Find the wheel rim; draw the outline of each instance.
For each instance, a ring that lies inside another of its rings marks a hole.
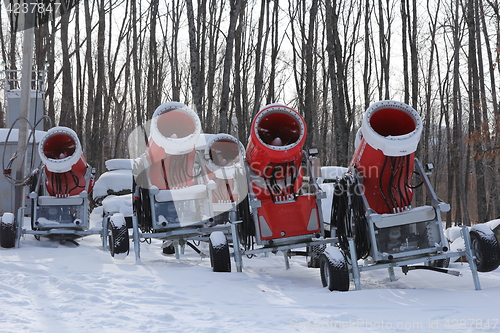
[[[114,255],[114,241],[112,231],[113,233],[112,229],[113,227],[111,223],[109,223],[108,226],[108,247],[110,252],[113,257]]]
[[[471,248],[474,250],[476,259],[477,262],[481,262],[481,253],[479,248],[479,244],[478,240],[474,238],[471,243]]]
[[[323,265],[323,270],[326,283],[329,284],[330,278],[330,273],[329,271],[327,262],[325,261]]]

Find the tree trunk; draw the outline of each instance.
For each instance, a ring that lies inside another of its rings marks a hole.
[[[327,49],[329,68],[329,74],[331,82],[332,92],[333,116],[333,124],[335,139],[336,165],[344,166],[348,165],[348,142],[349,136],[346,117],[344,87],[344,65],[342,59],[342,47],[339,36],[338,27],[338,16],[336,10],[336,0],[328,0],[325,2],[326,8]]]
[[[304,107],[303,112],[306,124],[313,124],[315,117],[317,105],[315,102],[314,93],[315,92],[314,85],[314,80],[315,70],[313,61],[315,52],[315,41],[314,34],[316,27],[316,19],[318,8],[318,0],[312,0],[310,10],[308,34],[305,46],[305,79],[304,86],[305,84]],[[309,131],[305,143],[306,147],[312,147],[316,141],[316,131]]]
[[[264,50],[266,49],[267,41],[269,33],[268,34],[269,26],[269,1],[265,0],[261,0],[261,9],[259,18],[259,22],[257,34],[257,41],[255,49],[255,77],[254,82],[255,90],[254,105],[252,113],[252,119],[256,115],[260,108],[261,104],[261,100],[262,92],[264,84],[263,79],[264,71],[263,65],[265,61],[265,54]],[[265,17],[267,22],[266,26],[266,30],[264,33],[264,23]]]
[[[134,71],[134,92],[137,126],[142,126],[144,122],[141,101],[142,100],[141,93],[141,76],[142,70],[140,66],[139,53],[139,49],[138,47],[140,43],[138,33],[137,33],[139,22],[137,15],[137,1],[130,1],[132,20],[132,24],[131,22],[133,40],[132,41],[133,48],[132,49],[132,59]]]
[[[89,5],[89,1],[84,1],[85,13],[86,37],[86,52],[85,57],[88,80],[87,87],[87,110],[85,121],[85,131],[86,143],[91,142],[92,138],[92,119],[94,112],[94,104],[95,84],[93,60],[92,43],[92,22]],[[88,147],[86,144],[84,148],[84,153],[87,154]]]
[[[73,91],[72,68],[70,60],[69,43],[68,37],[69,15],[61,15],[61,41],[62,63],[62,83],[60,119],[59,124],[61,126],[66,126],[70,128],[75,128],[75,112]]]
[[[158,10],[159,0],[151,0],[149,10],[149,53],[146,95],[146,119],[150,119],[155,110],[159,105],[159,101],[161,94],[161,87],[159,86],[158,77],[159,74],[158,57],[156,35],[156,23],[158,19]]]
[[[477,133],[481,133],[482,129],[481,106],[479,72],[477,58],[477,54],[481,46],[477,40],[478,35],[476,34],[477,28],[476,18],[477,8],[477,0],[468,0],[466,18],[469,36],[468,60],[469,80],[471,84],[469,87],[469,96],[471,111],[471,117],[473,118],[468,120],[473,122],[473,131]],[[485,222],[487,218],[486,186],[484,177],[483,160],[481,153],[484,149],[481,141],[476,140],[474,147],[474,151],[478,154],[474,160],[475,171],[476,175],[476,196],[478,211],[478,222]]]
[[[201,72],[200,67],[200,52],[199,54],[200,47],[196,28],[195,23],[195,18],[192,0],[186,0],[187,9],[188,27],[189,40],[190,50],[190,59],[191,81],[191,86],[194,104],[198,114],[204,114],[203,105],[203,87],[202,82],[200,79]]]
[[[230,19],[226,42],[226,49],[225,51],[222,80],[222,85],[221,104],[219,112],[220,132],[229,132],[228,111],[231,70],[233,62],[233,56],[234,42],[236,26],[239,15],[242,0],[230,0],[231,7],[230,12]]]
[[[98,11],[98,19],[97,58],[97,81],[92,120],[92,125],[91,140],[88,144],[90,149],[89,152],[89,164],[96,168],[96,174],[100,175],[104,168],[104,161],[102,160],[103,142],[104,135],[107,133],[107,122],[104,122],[102,118],[103,114],[103,103],[105,84],[105,57],[104,53],[105,39],[105,5],[104,0],[99,0]]]

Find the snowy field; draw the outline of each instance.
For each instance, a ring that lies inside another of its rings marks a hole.
[[[482,291],[476,291],[467,264],[454,263],[450,267],[462,272],[464,276],[458,277],[427,271],[411,271],[407,277],[396,269],[397,282],[390,282],[385,269],[361,273],[363,291],[331,292],[321,286],[319,270],[308,268],[305,257],[295,257],[290,260],[291,268],[286,271],[282,255],[244,259],[244,273],[237,273],[233,262],[232,273],[215,273],[211,271],[209,258],[203,259],[188,247],[180,260],[162,254],[159,242],[141,245],[142,264],[136,265],[133,252],[123,260],[116,260],[101,249],[101,241],[98,235],[83,238],[78,247],[51,242],[47,240],[37,241],[28,234],[17,249],[0,249],[0,332],[445,332],[500,332],[500,269],[490,273],[479,273]]]

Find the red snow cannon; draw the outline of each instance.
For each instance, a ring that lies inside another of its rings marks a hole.
[[[272,104],[261,109],[252,122],[249,143],[246,150],[246,158],[249,169],[250,190],[254,195],[256,201],[260,201],[254,213],[254,218],[256,226],[257,242],[263,244],[270,240],[276,244],[278,239],[283,242],[294,237],[322,233],[322,226],[318,213],[318,205],[315,194],[300,192],[303,180],[304,172],[302,165],[308,165],[303,148],[307,131],[304,119],[294,110],[284,105],[278,104]]]
[[[72,129],[65,127],[54,127],[47,131],[46,135],[42,139],[39,145],[39,154],[44,167],[46,176],[45,183],[47,191],[50,196],[61,197],[65,197],[77,195],[84,191],[88,193],[92,190],[94,180],[93,177],[89,177],[89,169],[83,154],[81,145],[77,135]]]
[[[412,107],[400,102],[386,100],[375,103],[368,108],[364,116],[360,131],[357,136],[355,152],[351,161],[350,165],[356,168],[363,178],[364,193],[370,207],[378,213],[398,213],[410,208],[413,194],[412,189],[412,176],[414,168],[414,154],[419,142],[422,130],[422,121],[420,116]]]
[[[161,190],[176,189],[184,188],[194,184],[195,175],[193,174],[195,155],[195,147],[201,132],[201,124],[198,115],[192,110],[183,104],[178,102],[168,102],[159,106],[153,114],[150,129],[150,135],[146,152],[147,159],[150,164],[149,173],[149,178],[150,184]]]
[[[286,106],[278,104],[272,104],[261,109],[252,122],[249,141],[246,152],[247,162],[253,174],[252,185],[255,194],[260,200],[271,199],[275,201],[281,201],[291,199],[300,187],[302,183],[302,171],[300,167],[303,155],[303,147],[306,137],[307,130],[303,117],[294,110]]]

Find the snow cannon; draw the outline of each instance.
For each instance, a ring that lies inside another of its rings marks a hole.
[[[225,134],[218,134],[212,136],[208,139],[204,153],[205,157],[208,176],[217,186],[213,192],[212,198],[214,203],[226,204],[233,203],[237,203],[245,197],[247,192],[246,180],[244,172],[244,162],[245,150],[241,142],[231,135]]]
[[[259,200],[271,199],[275,202],[291,199],[301,186],[302,182],[302,172],[300,167],[303,155],[303,147],[306,137],[307,131],[304,119],[293,109],[281,104],[272,104],[266,106],[258,112],[252,123],[249,141],[246,152],[246,157],[251,173],[251,184],[254,192]]]
[[[331,290],[345,291],[349,290],[349,282],[352,278],[357,291],[361,288],[361,272],[377,269],[384,269],[388,271],[390,281],[396,281],[395,268],[400,266],[405,275],[413,270],[424,269],[461,277],[461,272],[449,269],[450,259],[467,256],[476,290],[480,288],[478,273],[498,269],[500,262],[500,256],[481,253],[486,248],[500,248],[491,230],[487,230],[493,237],[486,240],[464,225],[460,232],[462,237],[460,249],[451,245],[443,230],[442,212],[448,212],[451,208],[437,196],[428,176],[428,170],[415,155],[422,131],[422,120],[417,112],[406,104],[388,100],[375,103],[368,108],[364,116],[360,132],[356,136],[356,149],[348,170],[343,177],[338,177],[334,189],[331,213],[331,225],[338,241],[336,247],[328,247],[320,257],[320,272],[323,285]],[[427,204],[417,207],[412,207],[412,178],[426,191]],[[489,262],[483,266],[482,261],[472,260],[477,257]],[[364,258],[363,265],[357,266]]]
[[[65,197],[77,195],[84,191],[90,192],[93,185],[93,177],[88,177],[88,166],[83,154],[81,145],[77,135],[72,129],[65,127],[54,127],[47,131],[46,135],[41,140],[38,149],[41,160],[44,166],[46,176],[45,185],[49,195],[57,197]]]
[[[155,111],[152,117],[150,128],[150,135],[146,152],[146,156],[150,165],[149,172],[149,178],[150,184],[161,190],[174,189],[182,188],[193,185],[194,179],[192,172],[195,156],[195,147],[201,132],[201,123],[198,115],[184,104],[177,102],[168,102],[159,106]]]
[[[309,192],[303,184],[305,175],[312,175],[311,160],[303,150],[307,129],[303,118],[294,110],[284,105],[278,104],[272,104],[261,109],[252,122],[249,142],[246,153],[251,200],[259,202],[250,204],[255,206],[253,213],[257,243],[261,245],[282,244],[289,244],[300,239],[309,239],[323,234],[323,228],[318,208],[321,204],[314,191]],[[308,178],[310,188],[318,188],[314,176]]]
[[[356,149],[350,164],[355,167],[363,178],[364,193],[370,207],[378,213],[398,213],[410,208],[412,199],[412,178],[414,167],[414,155],[419,142],[422,130],[422,121],[420,116],[412,107],[400,102],[386,100],[375,103],[368,108],[364,116],[361,129],[356,138]]]

